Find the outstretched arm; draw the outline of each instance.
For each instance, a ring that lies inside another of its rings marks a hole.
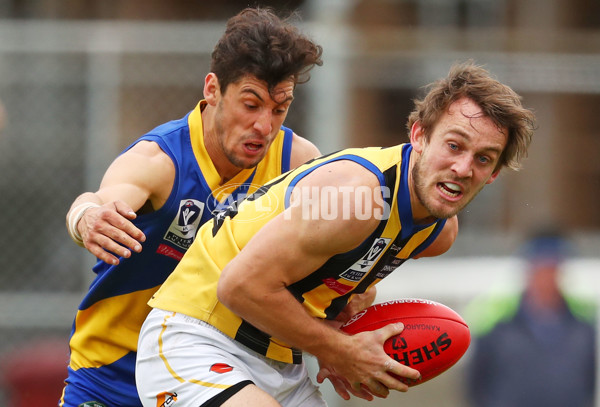
[[[130,221],[136,218],[136,213],[143,209],[157,210],[163,205],[170,193],[174,180],[175,169],[171,160],[156,143],[142,141],[115,159],[105,173],[99,189],[95,192],[86,192],[77,197],[67,214],[67,228],[74,241],[87,249],[98,258],[110,264],[118,264],[117,256],[130,257],[131,251],[140,252],[145,238],[144,234]]]

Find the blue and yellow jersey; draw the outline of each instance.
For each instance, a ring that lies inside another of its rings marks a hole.
[[[145,140],[156,142],[173,161],[176,171],[172,192],[163,207],[154,212],[140,215],[132,222],[145,233],[147,239],[141,253],[132,253],[131,258],[120,258],[117,266],[98,261],[93,270],[97,275],[80,305],[73,326],[70,340],[71,356],[68,383],[85,382],[87,387],[93,386],[119,394],[119,388],[123,386],[123,393],[136,395],[134,376],[135,356],[140,328],[150,309],[147,303],[151,296],[171,273],[192,243],[200,226],[212,218],[214,213],[275,177],[289,170],[293,132],[283,126],[265,157],[255,168],[243,170],[227,183],[220,185],[221,179],[204,146],[201,110],[206,102],[202,101],[182,119],[166,123],[154,129],[136,141]]]
[[[405,261],[419,253],[435,239],[445,224],[443,219],[428,225],[415,225],[413,221],[408,184],[408,164],[412,147],[408,144],[387,148],[348,149],[316,159],[268,183],[246,199],[222,212],[200,229],[197,238],[176,269],[150,301],[149,305],[160,309],[182,313],[207,322],[248,347],[270,358],[287,363],[300,363],[301,352],[259,330],[239,317],[217,300],[217,285],[220,274],[226,264],[242,250],[255,233],[269,221],[289,207],[291,194],[296,184],[304,177],[324,164],[340,160],[351,160],[366,168],[378,177],[388,212],[382,218],[376,230],[355,249],[333,256],[321,267],[287,288],[312,316],[324,319],[334,319],[355,294],[362,293],[388,275]]]

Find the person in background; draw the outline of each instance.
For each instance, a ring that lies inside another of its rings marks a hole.
[[[1,100],[0,102],[0,133],[3,131],[6,124],[6,114],[4,106]]]
[[[596,368],[596,333],[590,317],[591,307],[583,301],[565,295],[561,290],[560,279],[564,263],[572,251],[568,240],[557,231],[547,230],[536,233],[524,246],[523,255],[526,265],[526,284],[522,293],[504,301],[494,301],[493,312],[486,317],[489,327],[476,338],[468,367],[468,394],[473,407],[592,407],[595,394]],[[501,321],[494,325],[492,321]]]
[[[72,407],[81,406],[141,406],[135,384],[134,369],[139,331],[149,309],[147,301],[176,266],[193,241],[199,226],[212,218],[214,211],[243,195],[252,192],[261,184],[319,155],[318,148],[283,125],[294,97],[296,85],[307,81],[309,72],[315,65],[322,65],[322,48],[300,32],[292,23],[293,18],[280,19],[271,8],[247,8],[229,20],[225,32],[213,50],[210,70],[204,81],[204,99],[183,118],[160,125],[133,143],[108,168],[97,191],[81,194],[73,203],[67,215],[67,228],[74,241],[87,249],[99,259],[93,270],[97,275],[77,310],[70,340],[70,359],[65,389],[59,405]]]

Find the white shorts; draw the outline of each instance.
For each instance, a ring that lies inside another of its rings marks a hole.
[[[215,406],[221,404],[250,382],[269,394],[283,406],[322,407],[327,406],[318,389],[309,378],[305,364],[289,364],[275,361],[253,351],[222,333],[207,323],[185,315],[153,309],[143,325],[140,334],[136,366],[136,382],[140,398],[145,407],[168,406],[174,404],[178,407],[198,407],[212,399]]]

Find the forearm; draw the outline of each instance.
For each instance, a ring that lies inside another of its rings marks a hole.
[[[270,291],[264,289],[258,290],[248,290],[238,287],[232,290],[222,290],[221,281],[219,287],[219,300],[239,316],[257,328],[295,348],[297,348],[319,357],[339,351],[339,345],[345,335],[336,329],[329,326],[321,320],[310,315],[306,310],[292,295],[286,288]],[[256,295],[255,292],[264,294]]]
[[[100,196],[93,192],[85,192],[78,196],[72,203],[70,211],[77,206],[87,202],[94,203],[100,205],[104,204]]]

